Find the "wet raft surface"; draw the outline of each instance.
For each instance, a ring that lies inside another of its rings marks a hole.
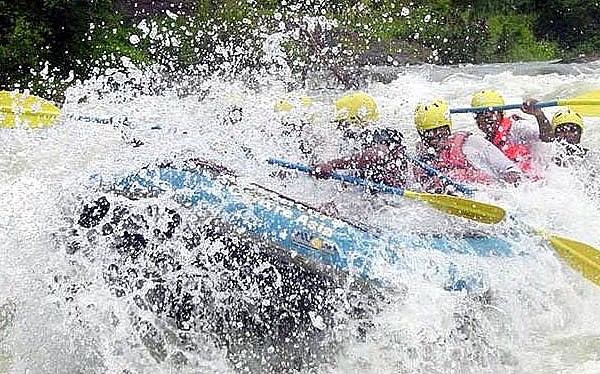
[[[335,354],[337,343],[351,335],[355,337],[364,334],[383,296],[362,280],[348,274],[318,269],[266,241],[251,238],[209,212],[195,213],[180,205],[151,198],[136,201],[109,193],[83,206],[73,221],[72,235],[66,244],[66,251],[76,258],[86,257],[89,261],[102,262],[103,279],[116,297],[130,300],[136,311],[132,316],[141,340],[157,361],[171,360],[179,364],[186,364],[186,352],[201,350],[208,334],[212,344],[224,349],[233,365],[245,371],[276,372],[305,369],[328,361]]]

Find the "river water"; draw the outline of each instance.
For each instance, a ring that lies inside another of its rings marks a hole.
[[[305,95],[313,98],[314,106],[285,115],[302,118],[309,113],[313,133],[326,144],[338,135],[328,121],[333,117],[332,101],[343,92],[326,88],[327,84],[315,78],[305,89],[286,92],[286,83],[272,77],[255,77],[253,84],[215,79],[173,82],[167,90],[148,89],[155,77],[152,73],[131,68],[127,73],[112,71],[68,89],[60,123],[45,130],[0,129],[0,371],[10,373],[209,373],[268,372],[272,366],[229,353],[214,334],[197,332],[193,349],[166,340],[163,356],[145,345],[132,314],[132,300],[115,296],[105,281],[102,245],[90,249],[85,261],[67,254],[62,238],[69,235],[68,224],[85,200],[97,193],[92,174],[108,179],[126,174],[149,164],[175,158],[204,157],[236,171],[243,179],[263,185],[314,205],[333,200],[343,209],[353,211],[365,223],[402,231],[418,227],[441,232],[482,228],[465,220],[449,218],[419,204],[396,198],[397,210],[374,209],[368,197],[353,187],[343,189],[333,181],[316,181],[301,175],[278,176],[276,168],[261,161],[271,156],[305,162],[337,156],[336,147],[318,146],[309,158],[299,151],[296,137],[282,135],[281,114],[272,110],[279,97],[295,99]],[[324,332],[323,356],[316,350],[295,352],[290,371],[322,373],[546,373],[550,372],[591,373],[600,372],[600,289],[567,267],[544,242],[532,234],[514,245],[520,254],[510,259],[459,257],[415,253],[411,270],[404,273],[381,266],[392,286],[359,334],[351,317],[328,327],[311,315],[311,321]],[[423,66],[394,69],[371,69],[366,77],[385,76],[386,83],[371,81],[363,88],[379,103],[380,125],[398,127],[404,134],[410,151],[417,137],[412,126],[412,111],[418,102],[438,97],[446,98],[454,108],[468,106],[472,92],[490,87],[504,94],[507,103],[517,103],[530,96],[544,101],[572,97],[600,87],[600,62],[580,64],[539,63],[450,67]],[[545,181],[512,186],[501,186],[477,193],[474,198],[502,206],[519,222],[600,247],[600,185],[587,170],[568,171],[555,168],[548,171]],[[485,301],[465,292],[446,292],[431,270],[444,261],[460,262],[468,271],[482,276],[488,293]],[[587,117],[582,142],[593,151],[600,147],[600,119]],[[477,131],[471,115],[454,115],[456,128]],[[141,313],[141,318],[151,320],[165,334],[173,329],[158,317]],[[80,117],[113,118],[112,125]],[[509,221],[498,232],[512,228]],[[176,206],[165,199],[158,204]],[[134,138],[144,145],[133,146]],[[549,117],[556,108],[547,108]]]

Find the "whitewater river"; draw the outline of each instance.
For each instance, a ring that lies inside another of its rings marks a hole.
[[[92,247],[85,256],[70,256],[64,244],[81,203],[98,192],[92,174],[109,180],[158,161],[202,157],[229,167],[244,178],[314,205],[332,200],[366,224],[400,231],[426,228],[438,232],[478,229],[494,233],[510,230],[511,222],[488,228],[456,218],[448,218],[416,202],[406,202],[400,197],[385,197],[397,207],[384,210],[358,189],[294,174],[276,175],[278,170],[262,161],[272,156],[307,163],[311,161],[298,150],[297,137],[282,135],[281,114],[272,110],[279,97],[313,96],[313,107],[286,115],[310,118],[317,143],[311,160],[336,157],[335,130],[330,124],[333,100],[343,94],[315,81],[307,89],[286,93],[284,83],[272,78],[257,78],[250,89],[243,81],[225,82],[213,80],[174,83],[169,90],[146,89],[155,78],[152,74],[133,70],[126,74],[114,72],[68,89],[60,122],[51,128],[33,131],[25,129],[0,130],[0,373],[209,373],[268,372],[267,354],[230,355],[213,334],[196,332],[193,345],[184,348],[167,338],[154,352],[141,337],[139,320],[150,320],[166,337],[173,328],[147,311],[134,313],[131,298],[115,296],[105,279],[104,247]],[[310,317],[322,333],[323,354],[303,353],[300,343],[291,368],[303,373],[600,373],[600,289],[567,267],[537,236],[524,234],[525,224],[600,247],[600,183],[584,170],[569,171],[551,168],[545,181],[514,186],[501,186],[477,193],[474,198],[504,207],[520,224],[514,227],[525,239],[515,244],[520,254],[510,258],[489,258],[414,252],[405,271],[380,264],[378,269],[391,283],[379,307],[360,328],[352,318],[339,318],[330,326],[322,326],[322,319]],[[421,101],[443,96],[455,107],[469,106],[472,92],[490,87],[504,94],[507,103],[518,103],[527,96],[546,101],[600,89],[600,63],[562,65],[546,63],[455,67],[423,66],[384,72],[394,78],[388,83],[372,82],[363,88],[378,101],[381,125],[396,126],[404,132],[408,149],[414,152],[413,108]],[[456,262],[465,273],[478,275],[485,296],[445,291],[436,266]],[[585,118],[584,145],[597,152],[600,147],[600,118]],[[455,127],[477,131],[471,114],[454,115]],[[82,120],[80,116],[115,119],[113,124]],[[159,206],[177,206],[166,198],[158,200]],[[269,354],[277,351],[277,343],[264,349]],[[294,348],[294,337],[293,333],[286,343]],[[550,117],[556,108],[547,108]],[[134,147],[134,139],[144,143]]]

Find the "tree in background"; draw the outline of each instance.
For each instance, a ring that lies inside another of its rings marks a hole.
[[[429,0],[401,3],[395,0],[289,0],[284,3],[272,0],[34,0],[26,1],[0,0],[0,89],[27,89],[46,97],[53,97],[74,81],[96,75],[110,67],[119,67],[124,56],[136,64],[158,66],[171,83],[179,76],[200,76],[217,73],[253,77],[257,73],[289,70],[294,78],[302,81],[309,72],[327,68],[348,88],[355,87],[356,82],[351,72],[361,66],[372,64],[398,65],[423,62],[439,64],[480,63],[544,60],[596,53],[600,48],[600,2],[589,0],[509,0],[501,3],[484,0]]]
[[[81,78],[90,74],[94,66],[106,66],[123,55],[142,60],[145,56],[127,42],[127,20],[120,15],[115,1],[105,0],[36,0],[24,1],[0,0],[0,26],[3,31],[0,35],[0,64],[3,68],[0,72],[0,87],[5,88],[17,87],[30,89],[46,96],[53,96],[60,92],[62,88],[76,78]]]
[[[546,3],[539,2],[537,21],[535,25],[536,34],[540,37],[549,40],[556,40],[560,48],[565,51],[567,56],[576,56],[582,54],[590,54],[598,56],[600,49],[600,2],[588,0],[558,0]]]

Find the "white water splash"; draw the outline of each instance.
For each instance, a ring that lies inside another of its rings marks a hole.
[[[276,169],[261,161],[272,156],[307,162],[306,156],[295,147],[295,138],[285,137],[279,114],[271,110],[277,98],[309,95],[315,98],[314,132],[323,140],[312,160],[336,157],[337,134],[329,122],[333,101],[341,93],[324,90],[285,92],[284,85],[267,76],[258,87],[250,88],[243,83],[208,79],[195,85],[196,92],[183,96],[168,90],[152,95],[145,84],[154,78],[151,72],[133,70],[117,76],[118,90],[106,89],[116,81],[108,74],[68,90],[61,123],[46,130],[0,130],[0,194],[3,198],[0,213],[0,303],[15,312],[1,321],[3,365],[10,373],[75,372],[227,372],[236,370],[216,347],[200,351],[189,366],[178,367],[172,362],[157,363],[134,335],[127,303],[116,299],[104,286],[101,274],[79,274],[78,283],[89,283],[74,302],[66,302],[56,275],[73,275],[69,257],[57,248],[53,236],[60,232],[62,215],[81,197],[91,194],[90,175],[100,174],[108,178],[126,174],[155,161],[201,156],[236,170],[246,181],[256,181],[314,205],[334,199],[345,210],[369,209],[359,217],[368,222],[407,231],[419,224],[444,232],[448,226],[477,227],[458,219],[444,217],[419,204],[395,199],[401,209],[379,209],[374,204],[354,202],[365,198],[353,188],[343,188],[335,182],[314,180],[303,176],[279,180]],[[515,243],[523,254],[509,259],[492,259],[458,255],[450,259],[439,253],[405,252],[407,271],[401,274],[382,263],[379,270],[398,287],[398,295],[375,316],[365,335],[342,338],[336,358],[315,370],[322,372],[488,372],[541,373],[562,371],[588,373],[600,371],[597,349],[600,345],[600,321],[595,307],[600,303],[600,291],[569,268],[534,236],[525,242]],[[435,97],[446,97],[454,107],[468,106],[472,92],[491,87],[503,93],[507,103],[517,103],[529,95],[545,100],[571,96],[600,86],[600,70],[596,64],[574,65],[562,70],[552,65],[522,64],[456,68],[438,68],[427,65],[397,72],[399,77],[389,84],[374,83],[365,88],[378,102],[381,124],[400,127],[410,149],[417,136],[412,126],[412,111],[418,102]],[[553,170],[544,183],[501,188],[479,193],[475,198],[502,206],[524,223],[600,247],[596,226],[600,223],[600,206],[591,204],[584,180],[574,178],[565,170]],[[485,303],[464,293],[443,291],[445,273],[437,268],[452,261],[468,274],[481,274],[490,293]],[[600,146],[599,120],[587,117],[583,144],[595,150]],[[457,128],[477,131],[470,115],[456,115]],[[75,120],[80,115],[117,119],[113,125]],[[313,315],[316,328],[324,327],[322,318]],[[129,143],[135,138],[145,143],[137,148]],[[508,222],[496,230],[507,230]]]

